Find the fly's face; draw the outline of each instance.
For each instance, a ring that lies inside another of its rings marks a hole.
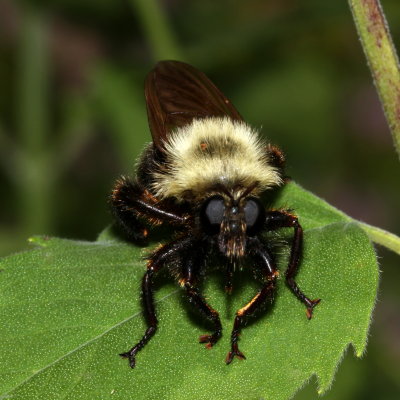
[[[202,207],[200,215],[202,224],[207,234],[217,236],[218,246],[222,254],[231,259],[239,258],[245,256],[247,237],[256,235],[262,229],[264,222],[265,214],[263,206],[257,198],[253,197],[234,199],[216,195],[206,200]]]

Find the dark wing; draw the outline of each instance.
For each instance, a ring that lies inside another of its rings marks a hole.
[[[148,75],[145,84],[145,93],[149,123],[154,144],[162,150],[162,143],[173,129],[190,124],[194,118],[217,117],[226,116],[234,120],[242,121],[242,117],[231,103],[222,93],[207,77],[204,73],[185,63],[176,61],[160,61]]]

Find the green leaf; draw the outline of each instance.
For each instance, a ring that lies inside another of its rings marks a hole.
[[[197,342],[199,335],[207,332],[208,326],[191,309],[178,286],[167,277],[157,279],[156,304],[160,323],[158,332],[137,357],[137,367],[133,370],[117,354],[129,349],[142,335],[145,329],[140,302],[140,281],[145,269],[143,257],[148,251],[120,241],[107,229],[97,242],[72,241],[53,238],[34,238],[37,249],[5,258],[0,263],[1,294],[0,349],[0,398],[27,399],[189,399],[288,399],[312,376],[316,374],[320,393],[326,391],[332,382],[335,371],[345,349],[352,344],[358,357],[364,352],[378,282],[378,270],[374,251],[364,231],[341,213],[294,184],[288,184],[275,201],[274,206],[291,205],[305,228],[303,261],[296,280],[309,297],[322,299],[310,321],[306,318],[305,309],[280,278],[275,301],[260,315],[248,322],[240,338],[240,348],[248,358],[244,361],[235,360],[228,366],[224,363],[235,311],[246,303],[259,288],[247,269],[238,272],[234,293],[230,297],[223,292],[223,274],[210,272],[205,281],[204,290],[209,301],[220,313],[225,335],[214,348],[209,351]],[[285,269],[284,255],[279,265],[281,270]],[[292,232],[283,229],[282,236]]]

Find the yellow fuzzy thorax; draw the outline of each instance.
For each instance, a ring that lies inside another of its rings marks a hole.
[[[164,145],[166,156],[166,162],[153,174],[154,180],[153,189],[159,199],[174,197],[180,200],[190,197],[199,199],[208,195],[216,185],[223,185],[226,189],[231,190],[239,187],[246,188],[254,185],[253,193],[255,194],[274,186],[282,184],[282,179],[278,170],[269,163],[268,155],[265,143],[259,139],[258,133],[245,123],[232,120],[228,118],[213,118],[193,120],[192,124],[179,128],[168,136],[168,140]]]

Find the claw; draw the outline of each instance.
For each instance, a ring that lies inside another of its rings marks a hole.
[[[246,359],[245,355],[236,347],[235,350],[233,347],[232,351],[228,352],[225,362],[227,363],[225,364],[230,364],[233,360],[235,356],[239,359],[242,360]]]
[[[206,348],[211,349],[213,346],[218,340],[220,336],[220,334],[214,334],[210,335],[204,334],[206,335],[200,335],[199,338],[199,343],[206,343]]]
[[[133,368],[135,367],[136,363],[135,357],[136,353],[137,352],[128,352],[124,353],[120,353],[119,355],[123,358],[128,358],[130,367]]]
[[[207,334],[203,335],[200,335],[199,338],[199,343],[210,343],[212,339],[212,335],[208,335]]]
[[[311,305],[307,308],[306,313],[308,319],[310,320],[312,317],[312,315],[314,307],[320,303],[321,299],[315,299],[310,301]]]
[[[199,338],[199,343],[206,343],[205,348],[210,349],[212,348],[216,341],[214,340],[213,339],[212,335],[201,335]]]

